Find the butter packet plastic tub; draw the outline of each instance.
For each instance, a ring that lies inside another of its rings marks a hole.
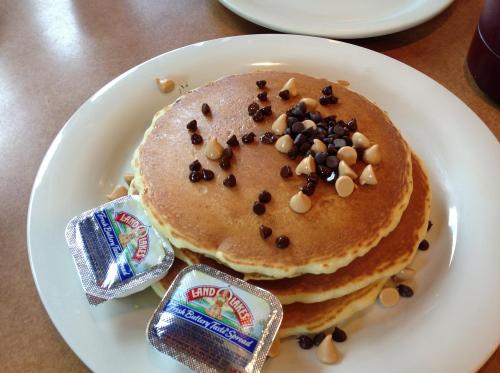
[[[163,277],[168,271],[173,262],[174,254],[172,247],[167,241],[163,240],[157,232],[151,225],[138,196],[125,196],[85,212],[73,218],[67,225],[65,235],[84,290],[90,303],[95,305],[110,299],[126,296],[143,290]]]
[[[277,333],[283,317],[282,306],[276,297],[267,291],[205,265],[195,265],[186,268],[180,272],[170,287],[148,324],[147,336],[151,344],[159,351],[179,361],[195,371],[208,372],[259,372],[265,361],[268,352]]]

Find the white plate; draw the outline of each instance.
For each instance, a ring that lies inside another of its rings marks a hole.
[[[184,371],[181,365],[157,352],[146,343],[145,332],[146,324],[159,300],[150,289],[130,297],[91,307],[84,296],[64,239],[64,227],[71,217],[105,201],[105,196],[128,168],[131,154],[156,111],[179,96],[179,91],[166,95],[159,93],[153,78],[167,74],[185,87],[193,88],[225,75],[263,69],[295,71],[336,80],[349,80],[352,88],[375,101],[388,112],[417,153],[421,155],[429,169],[434,195],[432,214],[433,228],[430,233],[431,249],[417,257],[420,269],[416,283],[416,295],[389,311],[376,306],[346,326],[350,339],[339,347],[344,355],[343,361],[333,369],[337,372],[467,372],[479,367],[493,350],[500,334],[500,270],[499,230],[500,150],[498,143],[477,116],[447,90],[421,73],[395,60],[356,46],[318,38],[284,35],[252,35],[203,42],[164,54],[131,69],[105,86],[80,107],[56,137],[42,163],[34,184],[28,216],[28,243],[32,270],[40,296],[55,326],[78,356],[94,371]],[[265,371],[327,371],[331,369],[316,362],[314,351],[302,351],[292,340],[284,344],[282,355],[266,363]],[[284,45],[301,45],[301,49],[281,47]]]
[[[240,16],[256,24],[281,32],[322,36],[345,39],[370,37],[389,34],[410,28],[420,24],[437,15],[453,2],[453,0],[316,0],[309,1],[298,0],[218,0],[226,7]]]

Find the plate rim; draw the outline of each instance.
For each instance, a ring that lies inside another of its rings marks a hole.
[[[170,53],[193,47],[201,43],[194,43],[162,53],[134,66],[112,79],[83,102],[72,114],[58,132],[48,148],[40,164],[33,183],[30,195],[26,222],[27,226],[26,234],[27,242],[27,248],[30,266],[37,291],[40,299],[52,323],[65,342],[84,364],[90,367],[89,361],[84,360],[80,352],[75,348],[73,343],[69,340],[49,311],[47,300],[42,297],[42,290],[39,286],[38,273],[33,259],[31,237],[31,222],[33,218],[33,206],[36,195],[36,187],[40,182],[42,177],[50,163],[59,142],[61,138],[70,126],[74,126],[80,111],[90,103],[92,99],[108,89],[117,82],[123,79],[133,71],[138,69],[139,67]],[[339,41],[333,41],[334,44],[340,44],[353,48],[357,50],[361,50],[365,53],[382,56],[398,63],[401,68],[408,68],[423,78],[442,88],[448,99],[453,99],[459,102],[462,108],[468,111],[475,117],[478,122],[482,123],[482,131],[486,130],[489,136],[494,137],[492,132],[473,110],[466,105],[463,101],[441,84],[416,69],[393,58],[369,49]],[[298,35],[256,34],[226,37],[208,40],[201,42],[215,45],[222,42],[239,39],[243,44],[246,39],[252,40],[256,38],[274,38],[279,39],[286,38],[315,39],[330,43],[333,42],[319,37]],[[493,346],[481,359],[481,364],[476,368],[478,369],[488,360],[492,353],[496,350],[497,346]]]

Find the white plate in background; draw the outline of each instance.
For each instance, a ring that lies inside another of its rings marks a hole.
[[[343,39],[363,38],[389,34],[404,30],[420,24],[439,14],[454,1],[451,0],[304,0],[219,0],[223,5],[236,14],[256,24],[281,32],[322,36]]]
[[[146,325],[159,300],[151,290],[93,307],[87,303],[64,238],[64,229],[70,218],[105,201],[105,196],[129,168],[130,158],[155,112],[178,97],[182,92],[229,74],[268,69],[295,71],[329,79],[349,81],[353,89],[374,101],[387,112],[428,168],[433,190],[432,220],[434,225],[429,235],[431,249],[417,256],[418,268],[414,298],[404,300],[395,308],[383,309],[376,304],[344,327],[349,335],[348,341],[338,346],[344,356],[342,362],[332,367],[319,364],[313,351],[301,351],[294,340],[285,341],[280,357],[267,361],[263,372],[315,371],[321,372],[468,372],[480,367],[496,347],[500,333],[500,270],[500,228],[499,176],[500,147],[493,135],[470,109],[442,86],[414,69],[381,54],[349,44],[318,38],[287,35],[251,35],[202,42],[166,53],[133,68],[109,83],[83,104],[68,121],[52,143],[41,165],[33,187],[28,216],[28,249],[34,278],[42,301],[55,326],[73,350],[92,371],[155,372],[186,371],[184,367],[153,349],[145,339]],[[178,83],[179,89],[167,95],[159,93],[154,79],[166,73]],[[302,48],[282,48],[283,45],[300,45]]]

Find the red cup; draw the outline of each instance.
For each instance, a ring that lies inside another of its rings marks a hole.
[[[500,0],[486,0],[472,41],[470,47],[467,58],[468,67],[474,79],[481,90],[493,99],[500,102]]]

